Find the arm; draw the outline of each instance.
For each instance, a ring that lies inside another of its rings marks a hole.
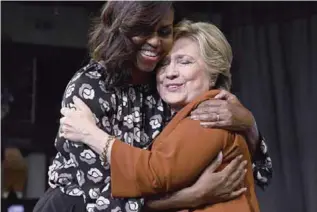
[[[73,107],[73,98],[75,95],[82,99],[91,109],[96,114],[100,113],[100,108],[96,102],[96,97],[102,93],[99,86],[99,80],[88,77],[83,70],[79,70],[69,82],[64,92],[62,101],[61,106],[71,108]],[[69,158],[69,147],[70,147],[76,144],[69,139],[65,139],[62,135],[62,128],[60,125],[59,131],[56,137],[55,142],[55,146],[58,152],[49,170],[49,183],[53,188],[57,185],[62,187],[68,184],[72,184],[72,186],[76,186],[80,191],[80,188],[76,180],[66,178],[62,180],[64,181],[58,179],[59,174],[56,174],[60,172],[67,173],[72,173],[74,168],[72,167],[60,166],[67,163],[72,164],[72,159]],[[59,183],[65,181],[65,184],[61,185]],[[68,175],[74,177],[76,176]]]
[[[113,109],[111,101],[111,96],[114,95],[111,91],[103,89],[104,81],[100,74],[104,71],[93,65],[87,68],[80,76],[74,77],[75,80],[71,80],[65,93],[67,100],[62,106],[66,106],[62,110],[66,107],[68,110],[76,112],[81,110],[81,108],[76,107],[76,102],[81,101],[90,112],[90,114],[81,116],[87,119],[98,129],[102,131],[103,130],[110,132],[112,127],[108,125],[105,119],[111,120],[110,119],[113,113]],[[107,210],[118,210],[118,208],[124,211],[124,207],[129,207],[133,206],[139,208],[143,206],[143,200],[139,198],[127,199],[117,198],[111,197],[111,188],[109,189],[110,172],[108,164],[104,164],[106,170],[102,171],[103,165],[97,156],[97,161],[93,164],[87,165],[87,163],[79,159],[77,160],[78,164],[78,167],[74,167],[75,171],[79,169],[84,173],[88,173],[92,168],[96,168],[102,172],[102,180],[98,182],[93,183],[101,189],[96,193],[97,197],[95,200],[100,203],[107,205],[109,203]],[[71,152],[79,158],[79,153],[89,149],[90,147],[77,142],[81,140],[81,136],[84,136],[89,130],[89,126],[80,125],[76,130],[81,133],[73,138],[66,138],[70,141],[69,144],[76,146],[75,152]],[[83,180],[88,181],[90,180],[88,175],[84,174],[79,179],[75,175],[73,180],[68,184],[73,186],[76,182],[78,190],[84,192],[86,197],[91,197],[91,190],[89,191],[87,185],[84,187],[78,185],[82,185]],[[65,126],[61,123],[62,137],[64,139],[63,135],[68,133],[69,125]],[[86,201],[86,209],[93,206]],[[73,108],[76,110],[71,110],[68,108]],[[98,127],[102,126],[102,130]],[[86,166],[82,166],[83,162]],[[78,121],[82,124],[84,122]],[[63,148],[65,144],[60,147]],[[67,158],[69,158],[69,151]]]
[[[253,175],[254,175],[256,184],[263,189],[270,184],[273,172],[272,163],[265,140],[259,133],[255,119],[252,113],[240,103],[239,98],[227,91],[223,90],[214,98],[216,99],[206,101],[200,104],[198,108],[191,113],[191,117],[196,120],[200,120],[202,126],[207,127],[224,129],[238,131],[244,134],[252,156],[253,168]],[[217,121],[217,113],[219,119]]]
[[[246,191],[246,188],[242,188],[237,191],[237,186],[241,185],[245,177],[245,169],[246,161],[242,162],[242,156],[237,157],[228,164],[226,168],[218,172],[214,172],[218,169],[222,162],[222,153],[219,153],[217,157],[204,171],[196,182],[191,186],[183,189],[174,193],[163,198],[157,199],[151,199],[145,202],[147,207],[153,210],[165,210],[169,209],[190,208],[195,208],[203,205],[210,204],[214,204],[220,202],[225,202],[238,197]]]
[[[254,119],[254,123],[251,128],[246,130],[245,135],[245,136],[247,140],[250,151],[252,154],[252,161],[253,173],[255,181],[255,182],[258,186],[264,190],[270,183],[273,173],[272,162],[268,152],[268,148],[265,139],[258,130],[256,123]]]
[[[208,165],[213,157],[214,158],[223,147],[226,142],[229,138],[229,134],[225,131],[216,129],[205,129],[199,126],[199,123],[186,118],[177,126],[169,136],[161,140],[155,141],[154,145],[151,151],[144,150],[135,148],[120,142],[114,142],[111,152],[111,165],[112,187],[112,192],[114,196],[139,196],[170,192],[190,185],[195,182],[201,173]]]
[[[255,154],[254,153],[252,168],[253,166],[253,173],[255,181],[255,182],[258,186],[264,190],[270,183],[273,175],[273,172],[272,161],[269,154],[267,144],[266,146],[265,138],[260,134],[259,138],[259,142],[258,142]]]
[[[233,198],[237,197],[244,192],[244,189],[236,190],[237,186],[240,185],[244,177],[244,168],[246,164],[245,162],[241,163],[241,157],[238,157],[230,163],[225,169],[219,172],[215,173],[214,172],[218,165],[211,164],[204,171],[195,184],[189,188],[186,188],[169,196],[169,197],[162,200],[155,200],[149,202],[151,208],[162,210],[172,208],[186,208],[193,207],[204,204],[226,201]],[[73,129],[76,129],[80,126],[86,126],[87,129],[89,125],[95,127],[95,132],[91,132],[82,142],[94,147],[99,155],[102,153],[106,142],[109,136],[104,132],[96,127],[94,123],[87,118],[87,114],[91,114],[90,110],[80,99],[74,99],[75,107],[79,110],[73,111],[68,111],[65,115],[65,120],[73,126]],[[75,131],[65,134],[68,139],[74,139],[74,135],[76,137],[76,130]],[[111,152],[111,145],[110,145],[107,152]],[[197,127],[201,128],[197,123]],[[111,139],[111,144],[114,142]]]
[[[146,207],[152,210],[163,210],[178,209],[187,208],[185,209],[194,208],[200,206],[199,202],[200,198],[195,187],[187,187],[170,195],[164,196],[166,197],[161,197],[157,199],[147,200],[145,204]]]

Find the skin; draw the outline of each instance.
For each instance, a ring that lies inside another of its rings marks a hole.
[[[163,65],[158,69],[156,77],[157,85],[157,89],[161,97],[166,103],[170,105],[172,110],[176,112],[182,108],[201,94],[209,90],[215,83],[210,81],[210,77],[207,71],[207,66],[200,55],[199,48],[197,43],[188,38],[180,38],[175,43],[169,55],[164,60]]]
[[[227,168],[220,172],[214,173],[215,169],[222,162],[219,159],[214,161],[205,171],[193,186],[184,189],[171,195],[167,198],[162,198],[157,200],[147,201],[147,205],[153,209],[163,210],[175,207],[191,208],[199,206],[203,204],[210,203],[210,199],[216,199],[220,202],[229,200],[238,196],[244,192],[244,188],[237,191],[234,190],[244,177],[244,168],[246,164],[237,157]],[[206,127],[217,127],[230,129],[234,127],[236,130],[247,131],[249,130],[253,136],[251,140],[249,138],[250,143],[256,143],[258,139],[257,136],[257,129],[252,131],[255,122],[251,112],[242,106],[237,99],[235,101],[231,101],[233,94],[221,92],[216,98],[220,100],[206,101],[206,103],[199,106],[192,114],[192,118],[200,120],[204,123]],[[141,47],[137,54],[134,72],[136,74],[132,74],[133,82],[138,83],[143,83],[148,81],[149,72],[153,71],[159,61],[171,49],[173,42],[173,26],[174,13],[172,10],[165,15],[155,28],[154,32],[150,35],[145,37],[141,36],[132,37],[132,40]],[[76,129],[80,132],[89,140],[96,144],[87,144],[98,153],[101,153],[105,137],[101,140],[95,140],[89,135],[93,131],[83,126]],[[75,107],[80,108],[76,113],[79,117],[88,117],[87,114],[91,113],[90,109],[78,98],[74,98]],[[68,131],[69,124],[67,124],[67,120],[62,118],[61,123],[64,132]],[[72,117],[75,121],[75,116],[70,115],[71,113],[65,109],[62,109],[62,114],[69,118]],[[98,128],[92,134],[99,135],[103,135],[104,132]],[[150,55],[155,57],[148,58],[143,50],[151,51]],[[221,117],[221,122],[216,121],[216,113]],[[239,180],[232,180],[238,178],[235,176],[240,176]],[[82,114],[77,113],[81,110]],[[231,120],[239,120],[234,122]],[[252,124],[249,120],[253,120]]]
[[[207,67],[200,54],[198,44],[189,38],[182,38],[176,41],[170,53],[165,59],[162,66],[158,69],[156,77],[157,81],[157,88],[163,100],[170,105],[173,111],[177,111],[201,94],[207,91],[214,86],[215,82],[210,79],[210,72],[207,72]],[[210,199],[215,201],[213,203],[236,197],[245,191],[245,188],[232,192],[230,189],[237,186],[244,178],[246,172],[244,168],[246,162],[239,163],[239,157],[222,172],[214,174],[211,184],[224,186],[223,183],[228,183],[225,189],[215,186],[213,190],[213,194],[206,195],[202,186],[208,179],[204,173],[194,186],[182,190],[166,198],[156,200],[148,201],[147,207],[159,209],[166,209],[171,208],[171,205],[181,205],[186,208],[195,207],[199,204],[210,203]],[[97,127],[93,116],[89,108],[78,98],[74,98],[74,102],[76,107],[76,111],[72,110],[66,108],[62,109],[62,113],[65,117],[60,120],[63,127],[64,137],[74,141],[81,141],[88,145],[99,154],[101,154],[109,135]],[[213,173],[219,161],[219,157],[205,172],[209,172]],[[110,154],[114,140],[111,140],[109,147]],[[195,195],[188,198],[187,193]],[[233,166],[238,166],[238,169],[232,169]],[[111,158],[109,153],[108,158],[109,163]]]
[[[245,134],[252,154],[254,153],[259,139],[259,135],[255,120],[251,112],[242,105],[234,95],[226,91],[222,91],[214,98],[217,100],[210,100],[203,103],[195,110],[192,113],[191,118],[197,120],[201,121],[202,126],[211,127],[223,128],[228,130],[239,131]],[[157,64],[170,50],[173,44],[173,31],[174,11],[171,9],[162,19],[155,28],[153,34],[146,36],[139,36],[131,37],[134,43],[141,46],[139,51],[137,53],[135,68],[132,75],[134,83],[146,83],[149,78],[149,72],[152,72],[155,68]],[[150,58],[145,57],[142,51],[146,49],[158,56]],[[219,116],[220,120],[217,120],[217,113]]]
[[[136,58],[136,67],[137,71],[146,72],[152,72],[155,68],[158,62],[164,57],[167,52],[169,52],[173,44],[173,31],[174,11],[170,10],[162,19],[157,25],[154,30],[152,34],[148,36],[136,36],[132,37],[132,41],[137,45],[141,45],[140,49],[137,53]],[[146,51],[150,51],[154,56],[147,56]]]

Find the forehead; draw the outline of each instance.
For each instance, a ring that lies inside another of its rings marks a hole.
[[[200,56],[199,46],[198,46],[197,42],[190,38],[186,38],[180,38],[175,41],[171,51],[170,54],[171,56],[176,55],[182,54],[183,55],[188,55],[193,57],[197,57]]]
[[[160,24],[164,25],[171,24],[173,23],[174,19],[174,10],[171,8],[162,18],[160,22]]]

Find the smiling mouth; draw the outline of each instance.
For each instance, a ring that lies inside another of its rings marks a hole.
[[[167,90],[172,92],[175,91],[176,91],[184,85],[185,84],[169,84],[165,86]]]
[[[143,56],[148,57],[155,58],[159,57],[159,53],[157,52],[152,51],[148,50],[140,50],[140,52]]]

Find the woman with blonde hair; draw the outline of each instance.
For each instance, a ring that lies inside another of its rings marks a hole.
[[[173,114],[172,119],[154,141],[150,150],[136,148],[120,141],[98,128],[93,115],[89,108],[79,99],[75,98],[75,111],[64,107],[61,112],[64,116],[61,120],[63,131],[63,137],[71,140],[85,143],[100,154],[105,164],[110,165],[111,175],[111,192],[114,197],[146,197],[173,192],[191,185],[196,181],[204,170],[221,151],[223,155],[223,161],[218,171],[224,170],[234,158],[241,157],[247,165],[243,175],[232,175],[235,179],[242,178],[242,183],[238,187],[246,190],[243,194],[232,200],[216,203],[196,210],[218,212],[225,211],[248,212],[259,212],[259,207],[255,192],[251,156],[244,136],[237,132],[218,129],[207,128],[200,125],[199,121],[191,119],[188,115],[203,102],[214,98],[223,89],[229,91],[231,86],[231,75],[230,71],[232,60],[232,50],[226,38],[215,25],[201,22],[193,23],[189,21],[183,21],[175,29],[175,41],[171,51],[163,60],[157,69],[156,76],[157,90],[164,102],[168,104]]]

